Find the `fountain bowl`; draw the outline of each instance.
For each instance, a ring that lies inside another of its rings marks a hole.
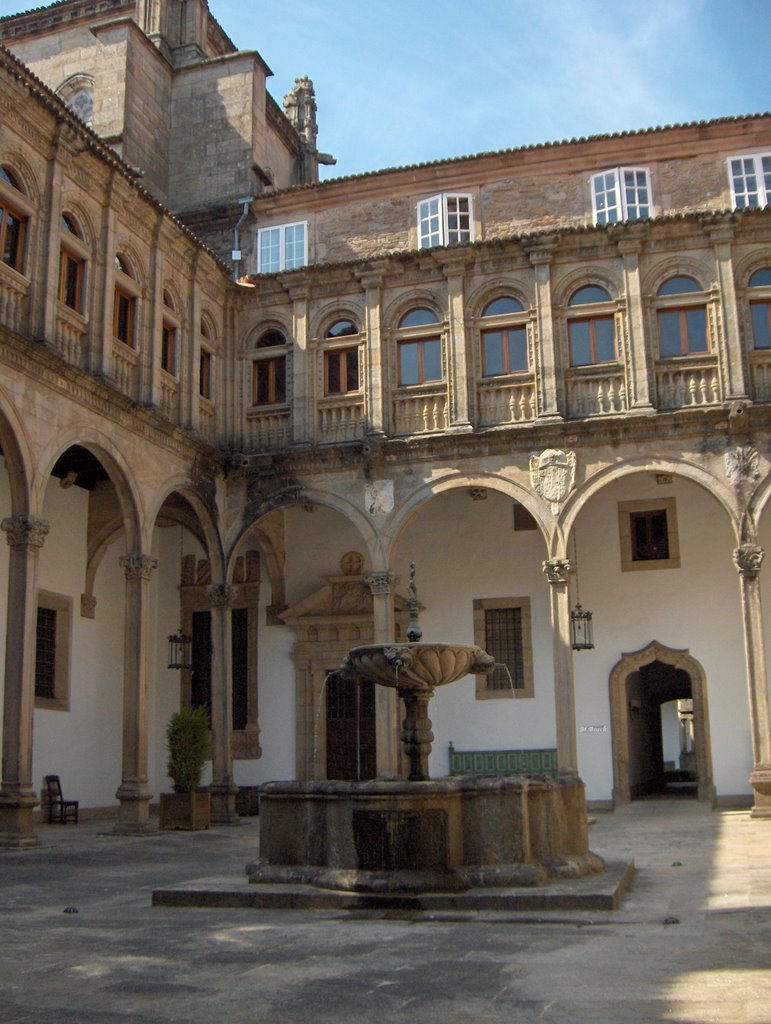
[[[361,676],[378,684],[402,691],[432,691],[438,686],[453,682],[469,674],[492,672],[495,660],[479,646],[438,642],[433,643],[379,644],[358,646],[350,650],[342,664],[341,671],[346,678]]]

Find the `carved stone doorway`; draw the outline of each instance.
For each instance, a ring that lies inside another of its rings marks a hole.
[[[609,683],[610,689],[614,774],[613,803],[623,804],[654,791],[663,779],[663,760],[661,750],[661,705],[672,699],[691,699],[693,706],[693,748],[698,798],[714,804],[715,792],[713,783],[706,680],[703,668],[686,650],[675,650],[653,641],[645,648],[623,656],[611,672]]]
[[[327,732],[326,736],[327,758],[327,778],[351,781],[362,781],[373,778],[377,775],[376,758],[376,725],[375,684],[368,680],[343,678],[336,670],[327,676]]]

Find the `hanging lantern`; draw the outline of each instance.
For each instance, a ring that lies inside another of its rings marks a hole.
[[[192,669],[192,639],[183,633],[181,628],[179,632],[168,637],[169,650],[168,655],[168,669],[187,670]]]
[[[592,618],[592,612],[583,609],[578,601],[576,605],[570,614],[571,642],[572,650],[589,650],[594,648]]]

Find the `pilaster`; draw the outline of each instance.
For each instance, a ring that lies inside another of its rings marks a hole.
[[[310,297],[308,283],[303,280],[289,287],[289,294],[292,301],[293,341],[291,363],[291,388],[290,392],[292,439],[294,443],[309,442],[315,433],[314,396],[309,372],[310,364],[308,350]]]
[[[537,336],[535,348],[535,358],[536,364],[534,368],[537,413],[538,419],[562,419],[558,403],[557,370],[556,349],[552,311],[550,272],[552,253],[549,247],[543,246],[528,252],[528,257],[534,269],[537,325]]]
[[[626,358],[628,377],[628,406],[630,410],[641,411],[652,411],[650,370],[645,341],[639,259],[642,243],[640,239],[630,238],[619,241],[618,248],[622,261],[626,299],[626,316],[628,328],[628,352]]]
[[[464,316],[464,273],[466,257],[465,253],[446,254],[441,264],[447,281],[448,300],[447,367],[449,389],[449,428],[456,430],[471,430],[469,403],[469,387],[466,336]]]
[[[708,235],[713,246],[719,291],[723,330],[717,339],[719,360],[723,382],[723,396],[726,401],[742,398],[746,399],[748,394],[739,324],[739,316],[734,277],[732,250],[733,227],[728,224],[708,229]]]
[[[381,328],[382,287],[384,272],[380,269],[360,275],[360,281],[365,293],[365,322],[367,342],[367,357],[365,361],[363,385],[365,390],[365,415],[368,433],[380,436],[385,434],[385,406],[384,363]]]

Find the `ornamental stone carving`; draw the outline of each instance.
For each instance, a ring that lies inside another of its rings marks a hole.
[[[746,544],[734,550],[733,557],[735,565],[740,575],[749,579],[753,579],[757,578],[760,572],[763,559],[765,553],[763,548],[756,545]]]
[[[370,588],[373,596],[387,596],[391,594],[396,578],[395,574],[389,571],[378,571],[365,575],[365,581]]]
[[[550,506],[553,513],[558,514],[561,505],[567,498],[575,484],[576,462],[576,453],[572,451],[567,452],[556,449],[547,449],[539,454],[533,453],[530,459],[530,468],[531,482],[534,489]]]
[[[127,580],[144,580],[148,581],[152,578],[152,573],[157,567],[158,563],[157,559],[147,555],[139,553],[133,553],[121,557],[119,561],[124,570],[124,573]]]
[[[212,608],[225,608],[230,606],[234,602],[237,592],[236,588],[228,584],[215,584],[206,586],[205,591],[206,598]]]
[[[11,548],[33,547],[41,548],[50,529],[50,525],[47,521],[26,515],[19,515],[3,519],[0,526],[7,535],[7,542]]]
[[[394,484],[392,480],[376,480],[366,483],[364,490],[364,496],[365,508],[370,516],[385,516],[394,509]]]
[[[542,570],[547,579],[550,584],[567,584],[569,579],[572,566],[568,559],[554,559],[542,562]]]
[[[750,445],[743,445],[730,450],[725,454],[724,461],[726,474],[732,485],[736,487],[745,482],[752,482],[760,478],[759,455],[756,449]]]

